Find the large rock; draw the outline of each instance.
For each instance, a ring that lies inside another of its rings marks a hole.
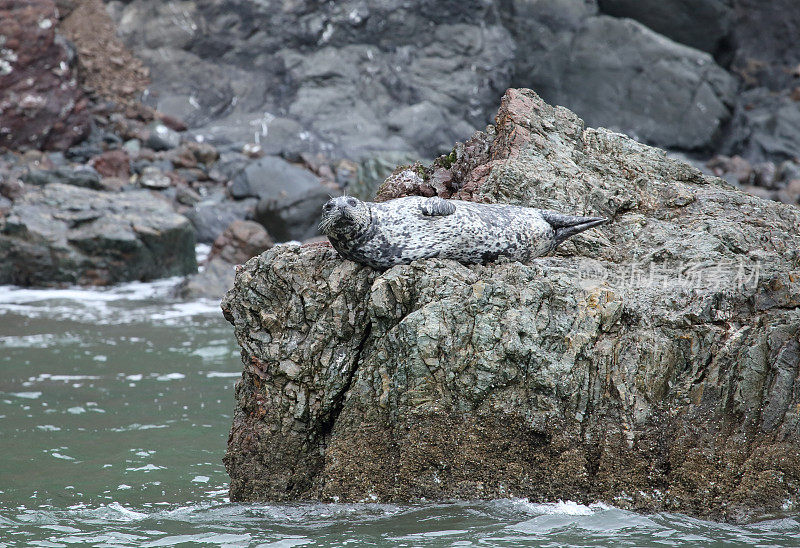
[[[535,89],[550,103],[564,105],[585,118],[589,124],[605,126],[631,134],[641,140],[661,146],[685,149],[699,149],[711,147],[719,135],[721,127],[730,117],[737,85],[735,79],[716,64],[710,55],[676,43],[632,20],[598,16],[587,18],[574,34],[568,33],[546,51],[534,54],[534,65],[526,76],[526,84]]]
[[[290,156],[306,150],[359,159],[387,151],[403,151],[430,158],[449,147],[454,138],[466,138],[477,127],[484,126],[501,92],[508,87],[515,48],[507,30],[500,24],[494,2],[413,0],[409,2],[348,0],[324,4],[310,0],[281,4],[234,0],[218,2],[164,2],[160,0],[135,0],[114,5],[122,39],[149,65],[153,82],[149,99],[160,110],[188,121],[193,131],[220,142],[263,141],[269,153]],[[407,125],[416,113],[401,111],[407,107],[437,112],[421,140]]]
[[[56,33],[58,14],[53,0],[0,0],[0,112],[0,149],[65,149],[85,137],[89,131],[89,117],[86,98],[76,82],[74,67],[74,53],[66,41]]]
[[[81,284],[103,285],[132,280],[146,280],[195,272],[197,267],[194,248],[194,231],[186,218],[173,212],[168,203],[146,192],[106,193],[59,183],[51,183],[42,188],[30,191],[16,201],[7,216],[0,220],[0,284],[37,285]]]
[[[714,54],[726,46],[725,42],[730,33],[734,16],[734,11],[731,0],[598,0],[601,12],[617,17],[625,17],[637,20],[653,30],[675,41],[709,53]]]
[[[252,218],[258,200],[254,198],[239,200],[229,200],[224,193],[220,192],[211,195],[197,204],[185,214],[196,230],[197,241],[204,243],[213,243],[233,221]]]
[[[737,105],[726,136],[722,144],[722,153],[742,155],[752,162],[796,160],[800,157],[800,102],[795,101],[785,94],[774,93],[764,88],[756,88],[742,93],[737,100]]]
[[[734,0],[736,15],[733,37],[736,47],[731,68],[742,77],[748,86],[764,86],[772,90],[786,90],[798,86],[800,59],[800,42],[797,38],[800,33],[800,5],[794,0]]]
[[[299,240],[310,238],[317,234],[317,225],[322,205],[328,200],[333,189],[323,186],[320,178],[307,170],[274,156],[266,156],[251,163],[235,177],[229,191],[236,198],[259,197],[255,212],[254,219],[264,225],[269,234],[278,241]]]
[[[444,259],[422,260],[381,273],[345,260],[326,246],[279,246],[245,264],[221,306],[242,349],[244,367],[226,457],[231,500],[405,500],[457,498],[529,497],[535,500],[604,500],[619,506],[647,510],[666,510],[733,520],[762,515],[800,502],[800,209],[752,197],[656,150],[604,129],[589,129],[569,110],[551,107],[528,90],[510,90],[504,98],[496,124],[455,155],[417,173],[423,186],[436,176],[443,194],[551,208],[569,213],[606,215],[611,223],[565,243],[557,256],[537,259],[528,265],[510,262],[468,267]]]

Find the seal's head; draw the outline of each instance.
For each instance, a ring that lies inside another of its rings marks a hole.
[[[363,202],[353,197],[341,196],[330,200],[322,207],[322,219],[319,225],[320,232],[328,236],[332,236],[352,238],[360,235],[367,231],[370,225],[371,217],[369,207]]]

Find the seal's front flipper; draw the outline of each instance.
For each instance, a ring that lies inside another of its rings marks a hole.
[[[428,216],[445,216],[450,215],[455,212],[456,206],[448,200],[438,197],[432,197],[426,199],[420,206],[423,215]]]
[[[555,231],[554,241],[555,239],[554,247],[558,245],[570,237],[593,227],[606,223],[608,219],[597,217],[582,217],[566,215],[546,210],[540,210],[543,219],[551,225]]]

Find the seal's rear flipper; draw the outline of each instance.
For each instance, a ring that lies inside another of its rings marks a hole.
[[[550,224],[555,231],[554,241],[555,240],[554,248],[570,237],[576,234],[586,230],[605,223],[609,219],[597,217],[584,217],[565,215],[550,211],[542,210],[540,212],[544,220]]]
[[[420,206],[423,215],[428,216],[446,216],[454,213],[456,208],[454,204],[447,200],[439,197],[429,197]]]

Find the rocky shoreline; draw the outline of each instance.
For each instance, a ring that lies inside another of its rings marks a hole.
[[[271,242],[315,239],[315,215],[327,196],[346,190],[367,200],[396,165],[459,151],[450,148],[456,138],[465,139],[484,124],[503,90],[512,84],[534,87],[548,102],[569,105],[591,123],[620,129],[650,143],[671,148],[672,153],[752,194],[796,205],[800,199],[800,88],[792,70],[800,64],[800,54],[790,41],[776,39],[760,45],[747,21],[790,28],[799,19],[789,2],[777,2],[771,9],[747,0],[704,0],[688,17],[681,1],[633,3],[615,0],[471,5],[375,2],[368,5],[349,1],[317,8],[304,1],[276,13],[243,1],[165,3],[143,0],[101,2],[97,0],[7,0],[0,5],[1,54],[0,154],[0,282],[28,285],[104,284],[196,272],[191,260],[170,261],[154,247],[178,245],[175,254],[188,257],[194,241],[212,244],[237,220],[261,223]],[[218,264],[184,285],[183,295],[221,295],[235,264]],[[177,238],[161,223],[159,202],[186,219]],[[140,199],[135,221],[113,206],[118,199],[128,204]],[[406,34],[388,25],[403,18]]]

